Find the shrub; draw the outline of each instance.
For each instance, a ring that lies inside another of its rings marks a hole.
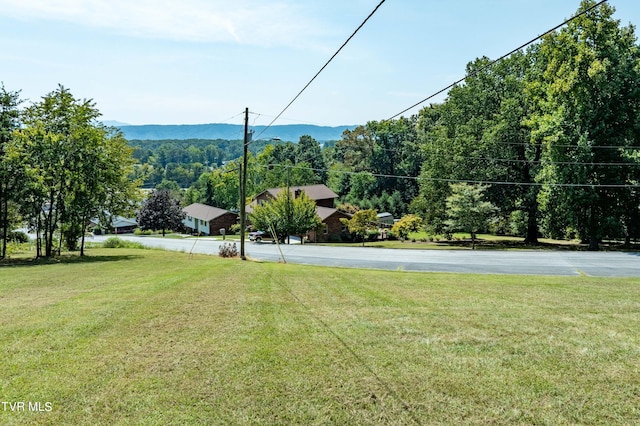
[[[8,240],[12,242],[20,244],[27,243],[31,240],[30,239],[29,236],[25,233],[21,231],[13,231],[8,234]]]
[[[152,235],[153,233],[153,231],[149,229],[147,230],[142,230],[139,228],[138,228],[134,231],[134,235],[138,236],[143,235]]]
[[[145,249],[144,245],[138,242],[134,242],[123,240],[117,237],[109,237],[103,244],[103,248],[124,248]]]
[[[230,258],[237,257],[238,255],[238,251],[236,243],[225,243],[219,247],[219,256],[225,258]]]
[[[239,222],[238,224],[232,224],[227,233],[227,235],[237,235],[240,233],[240,229],[241,229]]]

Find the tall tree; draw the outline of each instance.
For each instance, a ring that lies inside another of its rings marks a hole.
[[[564,229],[575,228],[583,241],[588,242],[590,249],[597,250],[603,236],[621,234],[624,224],[626,208],[638,202],[637,191],[631,187],[640,181],[640,164],[635,146],[639,136],[640,94],[640,55],[633,26],[621,27],[618,20],[613,19],[614,9],[606,3],[596,8],[596,0],[583,0],[578,12],[589,11],[571,22],[564,28],[545,37],[540,47],[540,54],[544,64],[537,101],[539,110],[532,120],[533,129],[540,135],[544,145],[543,169],[540,177],[545,186],[541,195],[542,209],[546,217],[546,226],[551,232],[560,233]]]
[[[5,89],[4,84],[0,84],[0,260],[6,256],[6,250],[8,235],[10,224],[9,216],[10,202],[16,198],[16,175],[12,172],[11,163],[8,158],[7,151],[8,146],[13,137],[13,133],[18,129],[19,125],[20,112],[18,108],[21,103],[19,96],[19,92],[12,92]]]
[[[24,116],[24,126],[17,134],[16,155],[24,168],[24,175],[30,181],[25,183],[25,188],[28,192],[25,197],[29,202],[25,211],[32,220],[38,235],[43,232],[45,248],[45,256],[52,256],[55,251],[59,252],[60,246],[54,248],[55,234],[61,227],[61,222],[66,216],[66,203],[72,182],[82,178],[74,174],[83,159],[78,148],[84,141],[85,133],[93,124],[100,114],[91,100],[76,100],[68,89],[60,85],[57,90],[48,94],[39,102],[26,109]],[[60,237],[59,244],[63,243]]]
[[[313,172],[316,177],[316,182],[312,183],[325,183],[327,178],[326,164],[322,152],[320,144],[312,137],[308,135],[302,135],[300,138],[296,148],[295,160],[296,164],[306,163]]]
[[[181,206],[180,200],[176,197],[168,190],[154,190],[143,204],[138,213],[137,220],[141,229],[146,230],[161,230],[163,238],[167,230],[177,230],[184,226],[182,222],[186,215]]]
[[[97,122],[100,113],[92,100],[76,100],[68,89],[60,85],[57,90],[48,94],[40,101],[27,108],[24,114],[24,124],[17,133],[9,149],[11,159],[16,168],[15,173],[21,177],[21,207],[24,216],[36,230],[38,238],[37,256],[43,255],[40,237],[44,236],[44,256],[50,256],[59,252],[64,239],[71,250],[76,248],[77,239],[83,237],[88,220],[108,210],[115,215],[126,209],[129,202],[135,202],[135,182],[129,179],[133,163],[132,152],[122,134]],[[84,238],[81,244],[81,254],[84,254]]]

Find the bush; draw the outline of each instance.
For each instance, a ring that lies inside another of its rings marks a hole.
[[[370,242],[378,240],[380,236],[380,232],[377,230],[367,230],[367,241],[371,241]]]
[[[125,248],[144,249],[145,247],[141,243],[128,241],[123,240],[117,237],[109,237],[103,244],[103,248]]]
[[[238,235],[240,232],[241,227],[239,223],[237,224],[232,224],[227,233],[227,235]]]
[[[236,243],[225,243],[219,247],[219,256],[225,258],[230,258],[237,257],[238,255],[238,251]]]
[[[12,242],[20,244],[27,243],[31,240],[30,239],[29,236],[25,233],[21,231],[13,231],[8,234],[8,240]]]
[[[153,231],[149,229],[147,230],[143,230],[139,228],[138,228],[134,231],[134,235],[138,236],[143,235],[152,235],[153,233]]]

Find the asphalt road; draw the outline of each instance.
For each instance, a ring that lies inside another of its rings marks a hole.
[[[281,245],[279,250],[276,244],[247,242],[245,248],[247,257],[258,260],[279,262],[283,259],[290,263],[337,267],[432,272],[536,275],[557,276],[573,276],[582,274],[600,277],[640,277],[640,253],[605,252],[543,251],[529,251],[523,250],[509,251],[431,250],[413,250],[305,245]],[[163,248],[169,250],[217,255],[222,241],[209,239],[141,237],[124,235],[119,238],[140,242],[147,246]],[[96,236],[93,241],[100,242],[108,237]]]

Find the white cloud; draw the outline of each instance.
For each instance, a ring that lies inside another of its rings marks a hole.
[[[314,37],[314,33],[320,26],[313,23],[295,3],[282,0],[275,1],[243,0],[226,1],[222,0],[23,0],[0,0],[0,14],[16,18],[60,21],[74,24],[108,29],[116,32],[134,36],[202,42],[231,42],[255,45],[301,45],[301,39]]]

